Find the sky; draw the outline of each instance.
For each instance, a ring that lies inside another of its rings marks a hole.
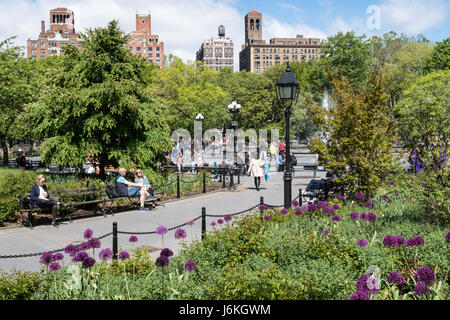
[[[235,70],[237,70],[239,53],[244,42],[244,17],[250,10],[256,10],[262,13],[263,39],[267,41],[275,37],[294,37],[299,34],[309,37],[317,37],[324,39],[341,31],[345,32],[353,30],[358,35],[364,34],[368,36],[381,35],[392,30],[399,34],[403,33],[409,36],[423,35],[432,42],[441,41],[450,36],[450,0],[363,0],[359,1],[339,0],[162,0],[0,0],[0,41],[15,35],[14,44],[25,47],[27,38],[36,39],[40,31],[40,21],[44,19],[47,30],[49,26],[49,9],[64,7],[74,11],[76,32],[84,32],[89,28],[105,27],[110,20],[117,19],[122,30],[127,34],[135,30],[135,15],[151,13],[152,23],[152,34],[157,34],[164,45],[165,55],[172,54],[181,58],[186,62],[194,60],[196,52],[204,41],[217,36],[217,29],[220,24],[225,25],[226,35],[234,42],[235,52]]]

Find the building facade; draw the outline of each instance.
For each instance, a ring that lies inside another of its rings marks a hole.
[[[320,38],[304,38],[303,35],[297,35],[296,38],[274,38],[269,40],[269,43],[262,39],[262,14],[255,10],[251,10],[245,17],[245,41],[239,56],[240,70],[245,70],[249,72],[260,73],[274,65],[297,61],[319,60],[321,57],[320,42]]]
[[[57,8],[50,10],[50,29],[46,30],[45,25],[45,21],[41,21],[41,31],[37,39],[32,39],[28,38],[27,43],[27,56],[34,58],[41,58],[53,55],[59,55],[63,46],[69,44],[81,49],[79,41],[80,36],[75,32],[74,15],[73,11],[66,8]]]
[[[151,15],[149,14],[146,15],[136,14],[136,30],[130,33],[128,42],[126,45],[132,54],[142,55],[150,62],[155,63],[160,69],[163,68],[164,62],[164,42],[159,42],[159,35],[151,35]]]
[[[234,69],[234,45],[231,39],[225,37],[225,28],[221,25],[218,29],[218,38],[211,38],[210,40],[204,41],[199,49],[196,54],[196,60],[204,63],[205,65],[214,70],[219,71],[224,68],[230,68]]]

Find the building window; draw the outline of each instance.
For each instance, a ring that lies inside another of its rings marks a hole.
[[[36,47],[36,42],[31,42],[31,47]]]
[[[136,47],[136,51],[140,51],[141,49],[141,47]]]
[[[153,47],[148,47],[148,51],[153,51]]]
[[[44,53],[45,55],[46,51],[45,49],[41,49],[40,51],[43,55]]]
[[[158,53],[157,52],[156,57],[160,57],[160,54]]]
[[[149,52],[148,57],[152,57],[152,55],[154,54],[150,53]]]
[[[156,51],[160,51],[160,47],[156,47]]]
[[[45,43],[43,41],[40,45],[41,47],[45,47]]]
[[[129,49],[131,52],[133,48],[131,47],[129,47]]]

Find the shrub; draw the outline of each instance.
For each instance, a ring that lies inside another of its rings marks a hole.
[[[29,299],[33,293],[39,286],[40,281],[40,277],[38,273],[25,272],[19,271],[15,271],[9,274],[3,273],[5,274],[0,275],[0,300],[22,300]]]

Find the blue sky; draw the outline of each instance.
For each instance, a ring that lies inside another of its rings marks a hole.
[[[16,35],[16,45],[26,46],[27,38],[36,39],[40,31],[40,21],[45,20],[47,30],[49,26],[49,10],[58,7],[66,7],[74,11],[76,32],[83,32],[88,28],[103,27],[113,19],[117,19],[123,31],[129,33],[135,30],[135,16],[137,12],[141,14],[150,13],[152,18],[152,33],[159,36],[165,47],[165,54],[174,54],[186,61],[195,59],[195,54],[202,42],[216,36],[218,25],[223,24],[226,29],[226,36],[232,39],[235,47],[235,71],[238,64],[238,54],[244,41],[244,16],[252,9],[259,11],[263,14],[263,39],[268,40],[274,37],[295,37],[298,33],[308,37],[319,37],[323,39],[340,31],[354,31],[358,34],[381,35],[391,30],[413,36],[420,33],[432,41],[441,41],[450,36],[450,0],[365,0],[361,1],[339,0],[264,0],[260,1],[254,0],[0,0],[0,40]],[[371,19],[377,15],[367,13],[367,8],[375,8],[379,14],[376,19]],[[372,22],[368,28],[367,21]]]

